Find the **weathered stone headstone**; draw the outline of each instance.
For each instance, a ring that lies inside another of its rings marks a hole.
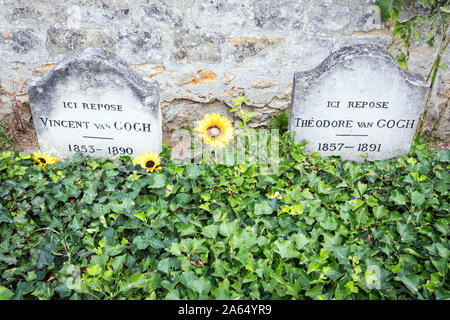
[[[372,45],[356,45],[343,48],[333,53],[317,67],[309,71],[296,73],[294,78],[289,126],[290,130],[295,132],[296,141],[308,140],[305,150],[319,152],[322,156],[337,155],[346,160],[363,161],[362,154],[368,153],[368,160],[380,160],[400,156],[408,151],[424,106],[427,86],[421,77],[405,72],[385,49]]]
[[[161,153],[162,149],[162,137],[161,114],[159,103],[159,87],[157,82],[147,80],[131,69],[129,65],[113,53],[97,48],[86,48],[73,51],[65,57],[47,74],[31,79],[28,91],[32,115],[41,151],[62,158],[68,157],[78,152],[93,156],[101,156],[113,158],[123,155],[135,156],[147,152]]]

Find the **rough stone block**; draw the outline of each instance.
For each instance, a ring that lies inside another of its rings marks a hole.
[[[408,152],[423,109],[428,86],[419,75],[415,75],[405,72],[388,52],[380,46],[362,44],[342,48],[329,56],[317,67],[309,71],[296,73],[294,77],[289,125],[289,129],[294,132],[296,141],[308,140],[306,151],[320,152],[323,156],[337,155],[346,160],[360,161],[366,152],[369,160],[381,160],[399,156]]]
[[[28,91],[33,119],[41,151],[63,158],[68,157],[78,152],[93,156],[117,157],[123,155],[135,156],[147,152],[162,152],[162,139],[161,116],[159,105],[159,88],[157,82],[144,79],[115,54],[99,48],[87,48],[73,51],[47,73],[41,76],[35,75],[30,82]]]

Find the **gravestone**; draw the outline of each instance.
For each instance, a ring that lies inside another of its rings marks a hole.
[[[333,53],[318,66],[310,71],[296,73],[294,77],[289,124],[289,130],[295,132],[296,141],[308,140],[305,151],[319,152],[322,156],[337,155],[346,160],[363,161],[362,154],[368,153],[368,160],[381,160],[399,156],[408,152],[423,109],[428,86],[420,76],[408,73],[401,69],[395,59],[383,48],[373,45],[356,45],[342,48]]]
[[[28,90],[32,115],[41,151],[60,158],[66,158],[78,152],[88,155],[115,158],[123,155],[134,156],[147,152],[161,153],[162,149],[162,137],[161,114],[159,103],[159,87],[156,81],[147,80],[131,69],[129,65],[115,54],[99,48],[86,48],[76,50],[67,55],[48,73],[31,79]]]

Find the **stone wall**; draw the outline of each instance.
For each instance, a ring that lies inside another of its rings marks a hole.
[[[372,0],[184,0],[0,0],[0,84],[6,92],[0,99],[0,118],[11,112],[11,94],[15,91],[18,101],[27,101],[26,83],[32,73],[46,73],[64,55],[76,48],[91,46],[101,47],[115,52],[146,77],[158,80],[160,84],[163,126],[167,134],[172,129],[192,125],[206,113],[217,112],[232,118],[228,112],[236,96],[245,95],[248,100],[246,107],[257,115],[249,124],[256,127],[268,123],[272,116],[289,107],[293,73],[313,68],[332,52],[345,45],[360,43],[370,43],[388,47],[392,42],[390,27],[381,22]],[[449,69],[440,72],[438,82],[432,96],[432,105],[425,128],[432,128],[435,124],[440,110],[447,107],[450,90]],[[438,44],[432,49],[420,41],[414,44],[408,69],[426,76],[435,58]],[[448,109],[435,133],[436,138],[449,142]],[[444,61],[449,61],[447,52]]]

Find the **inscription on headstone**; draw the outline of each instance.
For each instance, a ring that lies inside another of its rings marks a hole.
[[[424,106],[427,86],[421,77],[405,72],[385,49],[372,45],[356,45],[343,48],[333,53],[317,67],[309,71],[296,73],[294,78],[289,125],[289,129],[295,132],[296,141],[307,140],[306,151],[320,152],[321,156],[338,155],[345,160],[363,161],[362,154],[368,153],[368,160],[380,160],[400,156],[408,151]]]
[[[159,105],[159,88],[157,82],[147,80],[131,69],[129,65],[113,53],[97,48],[86,48],[73,51],[62,60],[49,72],[43,76],[32,78],[28,88],[31,111],[41,151],[62,158],[68,157],[78,152],[88,155],[113,158],[125,155],[134,156],[147,152],[162,152],[162,142],[161,112]]]

